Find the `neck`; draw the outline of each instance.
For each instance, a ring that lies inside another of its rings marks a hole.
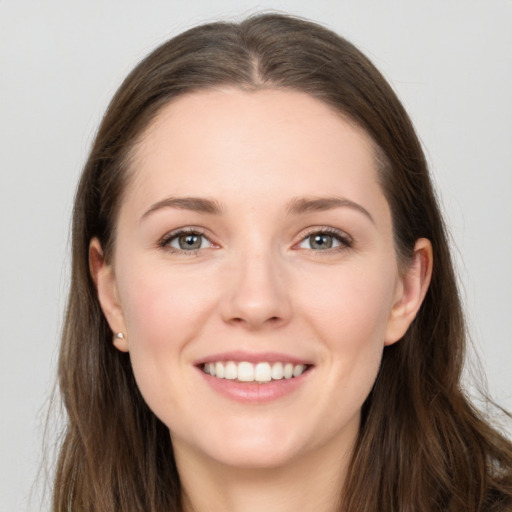
[[[184,512],[260,512],[265,509],[274,512],[288,512],[293,509],[303,512],[333,512],[339,509],[339,502],[350,456],[350,450],[336,451],[329,445],[321,449],[291,461],[285,466],[267,468],[243,468],[226,466],[210,459],[206,461],[181,448],[175,453],[183,491]]]

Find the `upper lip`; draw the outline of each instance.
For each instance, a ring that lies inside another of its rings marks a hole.
[[[267,362],[271,363],[278,362],[292,363],[295,365],[303,364],[304,365],[311,365],[312,361],[298,357],[283,353],[271,352],[247,352],[238,350],[212,354],[204,357],[195,361],[194,365],[199,365],[207,363],[220,362],[224,361],[245,362],[255,363],[262,362]]]

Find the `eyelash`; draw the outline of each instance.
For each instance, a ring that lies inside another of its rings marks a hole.
[[[326,227],[317,227],[313,228],[306,233],[296,245],[300,245],[315,235],[322,235],[331,237],[340,244],[337,246],[321,250],[307,249],[315,253],[326,253],[341,252],[353,247],[353,242],[352,238],[342,231],[338,230],[334,228],[325,226]]]
[[[171,247],[170,244],[172,241],[177,240],[182,236],[193,235],[197,236],[209,241],[210,244],[215,245],[201,230],[195,227],[190,227],[177,230],[167,234],[157,243],[159,247],[174,254],[183,254],[189,256],[197,254],[202,248],[187,250]]]
[[[332,227],[317,227],[304,234],[300,240],[294,247],[299,246],[310,238],[316,235],[322,235],[331,237],[340,244],[338,246],[315,250],[313,249],[305,249],[314,253],[327,253],[340,252],[352,248],[353,244],[353,240],[347,234]],[[159,247],[174,254],[181,254],[189,256],[195,255],[204,248],[200,247],[196,249],[187,250],[169,246],[172,242],[179,239],[180,237],[190,235],[201,237],[209,242],[212,246],[216,245],[201,230],[195,227],[189,227],[177,230],[167,234],[157,243]]]

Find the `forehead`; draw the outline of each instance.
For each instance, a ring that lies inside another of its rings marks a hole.
[[[270,190],[278,189],[290,196],[311,195],[324,195],[337,186],[344,195],[360,196],[365,192],[379,193],[375,153],[372,141],[363,130],[324,103],[304,93],[287,90],[272,89],[249,92],[236,89],[222,89],[196,92],[179,97],[163,108],[141,138],[134,155],[131,168],[133,174],[127,193],[151,200],[160,195],[210,195],[212,190],[220,193],[239,192],[242,199],[264,199]]]

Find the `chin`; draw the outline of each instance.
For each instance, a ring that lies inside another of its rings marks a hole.
[[[247,422],[241,421],[234,425],[211,425],[207,427],[210,431],[196,432],[200,436],[189,437],[179,440],[171,434],[174,443],[184,441],[186,445],[194,451],[197,456],[213,461],[224,466],[243,469],[252,469],[273,468],[284,466],[301,453],[305,443],[300,440],[297,430],[288,425],[271,425],[266,422]]]
[[[221,450],[215,450],[209,455],[222,465],[242,469],[266,469],[281,467],[285,466],[293,460],[297,452],[296,450],[284,448],[276,443],[268,442],[256,443],[252,440],[246,443],[240,440],[232,444],[227,449]]]

